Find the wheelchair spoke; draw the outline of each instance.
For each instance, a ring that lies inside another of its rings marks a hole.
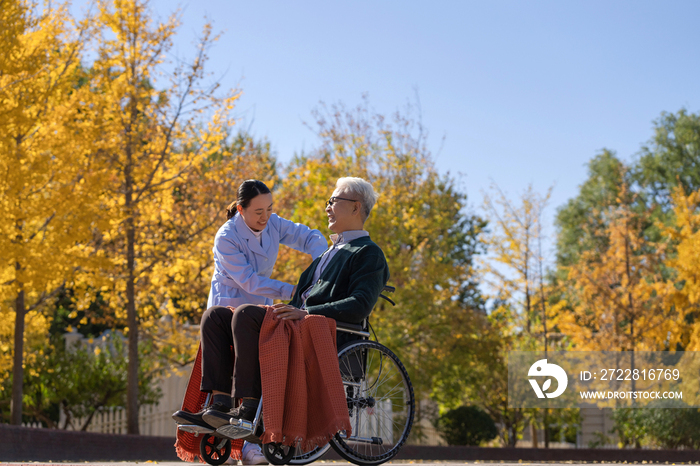
[[[377,390],[383,385],[384,381],[388,380],[391,374],[391,368],[383,370],[384,374],[381,374],[382,371],[380,371],[380,375],[377,376],[379,377],[383,375],[383,379],[382,379],[374,384],[375,385],[375,389],[373,393],[374,394],[376,394]]]
[[[400,389],[399,387],[403,385],[403,381],[399,381],[395,386],[391,388],[389,392],[385,394],[381,397],[380,398],[376,398],[377,401],[391,399],[395,393],[399,393]]]
[[[352,437],[336,437],[331,444],[342,457],[357,464],[377,465],[394,457],[409,435],[413,420],[414,401],[412,387],[405,369],[396,356],[385,347],[375,342],[366,341],[352,344],[342,349],[339,354],[341,372],[343,377],[353,428]]]

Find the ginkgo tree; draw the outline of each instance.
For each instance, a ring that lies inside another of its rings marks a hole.
[[[483,262],[482,279],[490,292],[490,296],[497,305],[489,318],[489,324],[484,327],[484,340],[496,339],[502,352],[514,350],[550,350],[556,348],[552,345],[551,335],[557,313],[562,303],[552,296],[553,287],[545,275],[546,267],[542,245],[545,240],[544,215],[552,191],[550,187],[545,194],[540,194],[530,185],[514,200],[509,199],[505,192],[494,183],[489,192],[484,194],[484,208],[490,226],[489,231],[483,238],[489,253]],[[507,438],[509,442],[516,442],[519,417],[530,422],[531,438],[534,447],[538,446],[538,430],[541,417],[545,426],[550,424],[548,410],[523,410],[510,408],[500,396],[487,396],[483,387],[478,396],[486,409],[497,418],[511,421],[514,427]],[[480,365],[475,371],[488,371],[490,367],[501,370],[500,377],[506,376],[503,361],[482,352],[479,359]],[[545,429],[544,446],[549,447],[549,433]],[[478,388],[482,385],[475,381]],[[504,360],[504,353],[499,356]]]
[[[211,225],[212,219],[197,218],[178,206],[178,186],[209,157],[224,150],[223,143],[233,122],[229,114],[238,95],[235,91],[220,93],[215,84],[208,83],[205,68],[208,48],[216,39],[209,24],[205,25],[195,56],[190,62],[166,63],[166,54],[170,51],[178,23],[175,14],[162,23],[153,20],[146,0],[99,0],[94,24],[98,30],[96,59],[91,63],[89,82],[92,92],[85,108],[94,130],[93,155],[104,183],[104,191],[99,200],[102,216],[110,223],[100,233],[95,245],[111,263],[111,267],[98,269],[91,275],[86,273],[78,286],[78,305],[85,307],[98,290],[116,318],[125,320],[128,338],[127,431],[138,434],[138,343],[143,324],[160,316],[159,310],[164,304],[153,291],[159,287],[166,267],[177,267],[179,254],[186,255],[190,244]]]
[[[539,307],[547,303],[543,296],[544,290],[544,258],[542,252],[542,244],[544,237],[543,214],[551,195],[551,188],[543,195],[538,194],[530,184],[516,202],[511,201],[495,183],[491,188],[491,193],[484,194],[484,207],[491,226],[489,234],[482,237],[490,253],[490,261],[484,261],[483,277],[493,277],[488,282],[496,296],[513,298],[520,301],[522,311],[520,315],[524,328],[529,335],[532,331],[532,326],[537,314],[543,314],[534,301],[539,297]]]
[[[700,313],[700,192],[696,191],[686,195],[681,188],[677,188],[672,194],[671,198],[673,209],[674,219],[673,223],[665,228],[664,232],[676,246],[675,254],[668,254],[666,263],[674,273],[670,278],[676,285],[669,296],[669,306],[673,306],[677,312],[677,318],[671,322],[674,338],[685,351],[698,351],[700,347],[700,324],[698,320]]]
[[[80,106],[86,95],[79,83],[82,73],[80,63],[82,48],[89,35],[88,19],[79,24],[72,20],[65,5],[21,0],[1,0],[0,5],[0,213],[4,220],[0,225],[0,306],[3,339],[14,337],[11,423],[18,424],[22,421],[24,342],[35,332],[45,332],[46,318],[37,315],[40,306],[58,293],[80,264],[84,264],[89,254],[81,245],[89,240],[97,224],[93,204],[83,202],[99,196],[99,183],[91,174],[93,165]],[[10,350],[3,342],[1,350],[5,356]],[[6,323],[14,320],[14,329],[7,328]]]
[[[669,305],[669,299],[674,291],[673,283],[665,279],[663,266],[667,257],[668,247],[667,242],[651,242],[644,234],[652,220],[650,210],[635,209],[636,196],[624,182],[620,188],[616,205],[599,212],[604,226],[588,235],[600,238],[599,247],[582,252],[578,261],[566,268],[570,301],[570,308],[560,316],[559,326],[579,350],[618,351],[662,350],[675,347],[679,337],[673,326],[677,316],[675,308]]]

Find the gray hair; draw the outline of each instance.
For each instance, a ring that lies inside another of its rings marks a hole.
[[[365,220],[369,215],[379,196],[374,190],[371,184],[367,181],[361,178],[355,177],[344,177],[338,179],[336,183],[336,189],[341,192],[351,193],[356,196],[362,205]]]

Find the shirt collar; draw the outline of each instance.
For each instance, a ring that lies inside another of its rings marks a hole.
[[[246,224],[244,220],[244,223],[246,226],[255,237],[259,239],[262,235],[264,231],[264,229],[256,232]]]
[[[259,239],[267,227],[267,224],[264,230],[257,232],[253,231],[247,224],[243,218],[239,213],[236,213],[234,217],[234,221],[238,227],[238,232],[245,232],[246,230],[255,238]],[[244,229],[239,225],[243,224],[245,228]]]
[[[334,246],[338,246],[346,244],[358,238],[369,236],[369,233],[365,230],[351,230],[336,234],[331,234],[330,238]]]

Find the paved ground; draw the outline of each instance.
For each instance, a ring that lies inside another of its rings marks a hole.
[[[569,466],[573,464],[595,464],[598,466],[628,464],[662,464],[666,465],[685,464],[700,464],[700,462],[690,463],[673,463],[667,462],[661,463],[635,462],[614,463],[582,462],[550,462],[546,463],[521,461],[517,462],[500,462],[480,461],[466,462],[450,461],[436,462],[416,460],[407,462],[403,461],[390,462],[386,463],[392,466],[413,466],[417,465],[426,466],[454,466],[458,464],[500,466],[498,465],[509,466],[519,465],[542,466]],[[50,463],[40,462],[30,462],[24,463],[16,462],[8,463],[0,461],[0,465],[5,466],[55,466],[58,464],[62,466],[84,466],[88,464],[96,466],[125,466],[138,465],[142,466],[146,465],[173,466],[195,465],[199,463],[174,462],[157,462],[153,461],[141,462],[86,462],[80,463],[72,462],[68,463],[54,462]],[[350,463],[337,461],[339,462],[315,462],[311,465],[318,466],[355,466]]]

